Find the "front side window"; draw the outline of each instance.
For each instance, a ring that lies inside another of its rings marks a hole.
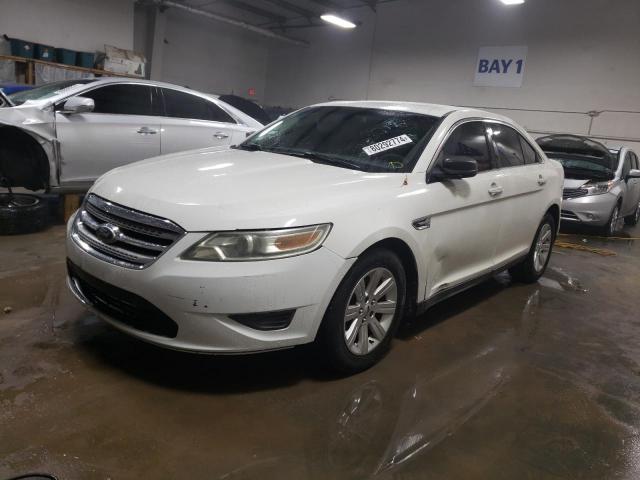
[[[497,150],[499,163],[500,167],[504,168],[508,167],[521,166],[525,164],[522,147],[520,140],[520,135],[513,129],[505,125],[497,124],[493,124],[489,129],[491,136],[495,143]]]
[[[230,115],[212,102],[200,97],[176,90],[166,89],[162,89],[165,104],[166,116],[174,118],[194,119],[198,120],[213,121],[228,123],[236,123]]]
[[[93,99],[95,104],[93,113],[149,116],[153,115],[152,104],[152,87],[144,85],[128,84],[115,84],[97,88],[88,92],[84,92],[80,96]]]
[[[638,158],[635,153],[631,152],[632,158],[632,168],[634,169],[639,169]]]
[[[248,150],[258,150],[302,157],[318,163],[323,163],[345,168],[375,172],[407,172],[412,170],[418,158],[439,124],[440,118],[416,113],[383,109],[335,106],[322,106],[304,109],[286,117],[257,133],[237,148]]]
[[[485,124],[481,122],[468,122],[460,126],[450,135],[443,148],[438,159],[437,166],[447,158],[456,157],[468,157],[476,161],[478,166],[478,173],[492,169],[492,161],[487,140]]]

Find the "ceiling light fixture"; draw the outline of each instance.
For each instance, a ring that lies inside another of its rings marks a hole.
[[[336,15],[332,14],[323,14],[320,18],[324,21],[340,27],[347,29],[352,29],[356,27],[356,24],[350,21]]]
[[[519,5],[525,3],[525,0],[501,0],[501,2],[505,5]]]

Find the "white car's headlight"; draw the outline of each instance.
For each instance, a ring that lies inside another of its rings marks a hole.
[[[596,195],[608,193],[612,189],[614,185],[614,181],[601,181],[599,182],[591,182],[586,184],[582,187],[588,191],[587,195]]]
[[[211,234],[191,247],[182,255],[182,259],[206,261],[224,261],[229,262],[266,260],[293,256],[311,252],[323,244],[331,228],[331,224],[322,224],[310,226],[271,230],[220,232]]]

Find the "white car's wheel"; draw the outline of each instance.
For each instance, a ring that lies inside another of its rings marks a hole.
[[[519,264],[509,270],[511,275],[515,280],[527,283],[532,283],[538,280],[544,273],[549,262],[556,236],[556,223],[554,217],[550,214],[546,214],[538,228],[529,252],[524,260]]]
[[[354,373],[369,368],[382,358],[389,347],[403,313],[406,293],[406,276],[402,263],[393,252],[381,249],[369,252],[359,259],[344,278],[337,290],[326,312],[318,339],[328,360],[337,369],[346,373]]]

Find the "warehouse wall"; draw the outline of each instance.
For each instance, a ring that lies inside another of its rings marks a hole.
[[[640,2],[633,0],[530,0],[520,7],[505,7],[496,0],[400,0],[379,5],[376,17],[367,8],[350,11],[351,16],[364,22],[364,26],[349,32],[328,28],[304,33],[314,45],[308,50],[278,45],[270,51],[266,100],[267,104],[297,106],[334,98],[411,100],[477,106],[499,111],[516,119],[534,132],[561,131],[587,134],[590,128],[593,135],[640,140],[640,113],[603,113],[591,121],[588,111],[619,110],[640,112],[640,57],[637,53],[640,49]],[[473,80],[478,47],[528,45],[529,49],[524,83],[521,88],[473,87]]]
[[[256,89],[255,99],[259,101],[263,99],[266,79],[269,39],[239,28],[171,8],[166,13],[165,42],[163,46],[161,80],[178,84],[215,94],[234,93],[246,97],[250,88]]]
[[[133,49],[133,0],[1,0],[0,5],[0,34],[54,46],[84,51],[104,51],[104,45],[108,44],[127,49]]]

